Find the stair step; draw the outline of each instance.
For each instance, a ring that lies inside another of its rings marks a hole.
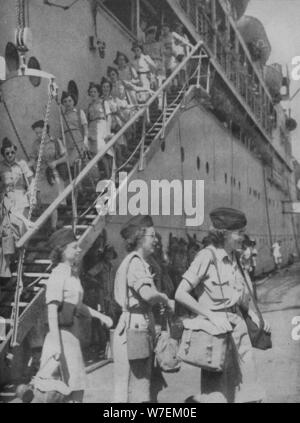
[[[37,253],[35,252],[44,253],[49,253],[50,248],[42,247],[43,248],[36,246],[29,246],[31,247],[27,247],[26,250],[27,253]]]
[[[43,279],[49,278],[50,274],[48,273],[44,273],[28,272],[24,272],[23,275],[23,277],[30,278],[45,278]],[[17,273],[12,273],[12,277],[17,277]]]
[[[85,230],[89,228],[89,225],[76,225],[76,229],[79,230]],[[64,225],[64,228],[67,229],[71,229],[73,228],[72,225]]]
[[[93,220],[97,217],[97,214],[89,214],[84,216],[80,219],[84,219]]]
[[[22,308],[26,308],[29,304],[30,303],[24,302],[19,302],[19,307]],[[8,307],[13,307],[15,304],[15,302],[10,302],[12,303],[8,302],[10,303],[4,303],[3,306]]]
[[[31,262],[24,261],[24,265],[51,265],[51,260],[47,259],[35,259]]]

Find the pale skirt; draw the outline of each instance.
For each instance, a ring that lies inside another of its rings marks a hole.
[[[69,328],[60,329],[62,348],[62,355],[61,360],[66,379],[65,383],[68,385],[71,391],[83,391],[86,387],[86,375],[82,352],[78,335],[79,331],[79,321],[75,317],[75,322],[73,326]],[[45,339],[42,352],[40,369],[42,369],[51,357],[53,354],[53,340],[52,336],[49,332]]]
[[[89,123],[89,134],[88,147],[90,152],[94,154],[96,154],[101,150],[106,147],[106,144],[105,139],[108,134],[107,121],[103,119],[101,120],[95,120]],[[106,154],[110,155],[110,156],[114,157],[114,154],[111,148]]]
[[[126,330],[128,318],[128,314],[123,314],[114,333],[113,348],[114,370],[114,403],[139,403],[151,401],[151,379],[153,367],[153,356],[145,359],[130,361],[128,359],[127,348],[127,337]],[[131,315],[131,326],[137,328],[144,329],[149,326],[143,315]],[[154,323],[152,320],[151,323],[150,334],[154,329]]]

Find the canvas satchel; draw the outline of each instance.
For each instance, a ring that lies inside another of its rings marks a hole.
[[[153,343],[151,334],[149,329],[135,328],[131,328],[132,315],[129,311],[129,316],[128,327],[126,331],[127,343],[127,352],[129,361],[136,360],[148,359],[151,355],[153,351]],[[126,309],[129,310],[129,289],[127,277],[129,268],[131,261],[135,256],[134,254],[129,261],[126,270]],[[146,321],[147,319],[146,315],[145,317]]]
[[[194,329],[185,325],[180,346],[179,348],[178,357],[184,362],[197,367],[214,372],[222,372],[224,369],[227,351],[230,338],[230,333],[213,334],[213,324],[207,320],[198,316],[201,329]],[[217,261],[214,251],[208,248],[208,250],[212,253],[213,263],[216,269],[218,279],[223,298],[224,295],[220,276]]]
[[[179,346],[179,341],[173,338],[172,339],[169,320],[167,315],[166,320],[166,325],[165,330],[162,330],[158,337],[155,349],[155,353],[156,361],[162,371],[169,373],[174,373],[179,371],[181,367],[180,361],[177,355]]]
[[[238,258],[236,254],[236,259],[238,267],[241,273],[251,298],[257,314],[259,318],[259,326],[252,320],[247,311],[240,309],[247,326],[248,332],[253,349],[254,348],[262,350],[272,349],[272,344],[271,333],[266,332],[264,329],[264,320],[255,298],[250,287],[244,271]]]

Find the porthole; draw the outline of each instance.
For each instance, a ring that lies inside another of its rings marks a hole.
[[[197,157],[197,167],[198,171],[200,171],[201,163],[200,159],[201,158]]]
[[[228,176],[226,172],[225,174],[225,184],[227,184],[228,180]]]
[[[165,150],[166,144],[164,140],[161,144],[161,151],[164,152],[165,152]]]
[[[41,68],[40,64],[36,58],[35,57],[31,57],[28,62],[28,68],[33,69],[40,70]],[[31,83],[34,87],[38,87],[41,83],[41,78],[39,77],[34,76],[30,76],[29,79]]]
[[[72,80],[70,80],[68,84],[68,92],[72,94],[74,96],[75,102],[75,106],[77,105],[79,97],[79,92],[76,82]]]
[[[183,147],[181,147],[181,162],[183,163],[185,160],[185,152]]]
[[[239,190],[241,190],[241,182],[239,182],[238,187],[239,185]]]
[[[10,72],[15,71],[19,69],[19,65],[20,61],[19,60],[19,56],[18,51],[16,47],[13,43],[9,42],[8,42],[5,49],[5,57],[6,65],[7,67]]]

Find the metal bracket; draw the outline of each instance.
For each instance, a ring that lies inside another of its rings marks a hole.
[[[60,8],[64,10],[66,10],[70,9],[73,5],[79,1],[80,0],[74,0],[70,5],[66,6],[61,5],[53,3],[48,0],[44,0],[44,4],[46,5],[55,7]]]

